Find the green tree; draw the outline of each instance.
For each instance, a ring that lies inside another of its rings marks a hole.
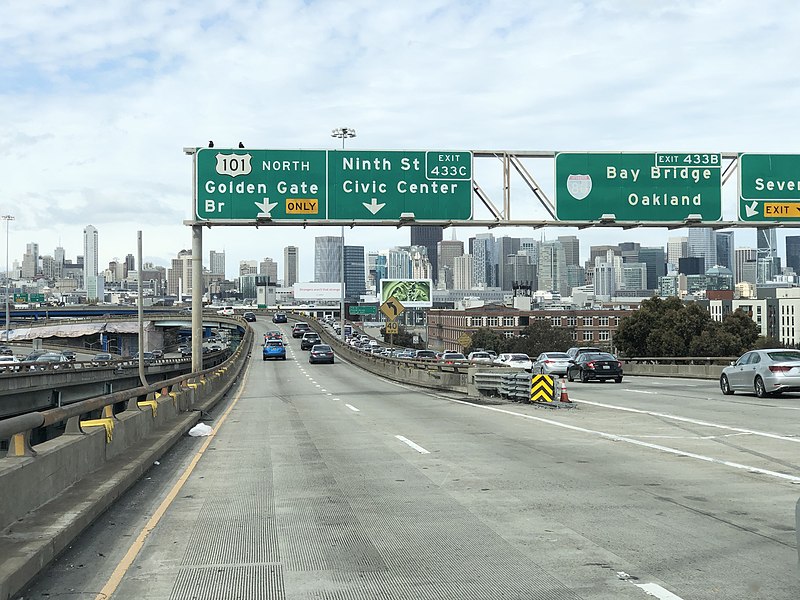
[[[466,354],[477,349],[492,350],[499,353],[504,351],[505,339],[503,336],[494,330],[487,328],[480,328],[471,335],[472,341],[469,347],[465,349]]]
[[[549,320],[537,319],[531,319],[530,324],[522,330],[520,336],[507,339],[504,351],[525,353],[534,358],[543,352],[554,351],[566,351],[573,343],[571,329],[552,326]]]

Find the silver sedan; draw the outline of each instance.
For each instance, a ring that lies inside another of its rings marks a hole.
[[[736,391],[753,392],[760,398],[787,392],[800,391],[800,350],[784,349],[752,350],[744,354],[733,364],[724,368],[720,378],[720,387],[723,394],[728,395],[732,394]]]
[[[555,374],[565,376],[569,367],[573,364],[572,360],[568,354],[560,352],[547,352],[539,355],[534,362],[532,372],[544,374]]]

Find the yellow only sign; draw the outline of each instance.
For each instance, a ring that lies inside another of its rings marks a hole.
[[[318,214],[319,210],[319,201],[315,198],[286,198],[286,214]]]

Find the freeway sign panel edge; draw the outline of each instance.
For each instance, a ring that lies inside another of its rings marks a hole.
[[[739,153],[738,158],[738,220],[747,222],[794,221],[800,220],[800,155],[792,154],[750,153]]]

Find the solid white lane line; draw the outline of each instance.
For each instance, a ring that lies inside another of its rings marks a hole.
[[[634,584],[649,595],[657,598],[660,600],[683,600],[680,597],[659,585],[655,583],[648,583],[644,584]]]
[[[629,392],[647,394],[657,394],[657,392],[653,391],[642,390],[630,389],[626,389],[625,391]]]
[[[571,398],[574,402],[622,411],[649,415],[693,424],[749,434],[798,443],[800,443],[800,438],[794,437],[789,437],[782,435],[768,432],[764,432],[743,428],[728,426],[715,423],[668,414],[602,403]]]
[[[400,435],[396,435],[395,438],[401,441],[420,453],[423,454],[429,454],[430,452],[424,448],[410,440]]]
[[[360,409],[357,408],[349,404],[345,404],[346,407],[355,412],[360,412]]]
[[[800,477],[724,460],[688,452],[619,435],[580,427],[540,417],[485,405],[479,405],[460,400],[448,398],[444,396],[435,396],[452,402],[475,408],[506,414],[551,425],[578,432],[599,436],[612,441],[617,441],[661,451],[683,457],[693,458],[705,462],[726,466],[744,471],[766,475],[800,484]]]

